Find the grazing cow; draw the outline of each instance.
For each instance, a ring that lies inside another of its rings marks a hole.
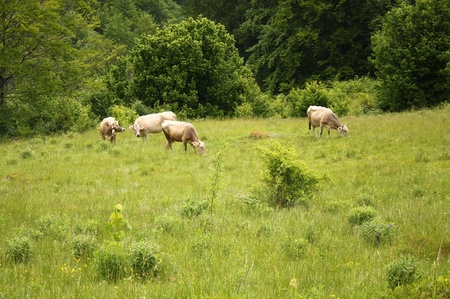
[[[116,132],[122,132],[126,129],[124,128],[119,126],[119,124],[117,120],[113,117],[108,117],[104,119],[103,119],[100,125],[100,130],[102,137],[103,140],[109,140],[110,142],[115,144],[116,140]]]
[[[195,151],[202,154],[206,154],[206,148],[204,143],[200,141],[197,131],[191,123],[177,121],[165,120],[162,124],[163,131],[166,137],[167,141],[167,146],[172,150],[172,142],[183,142],[185,153],[187,150],[187,145],[188,143],[193,146]]]
[[[134,131],[136,137],[142,137],[148,138],[148,133],[157,133],[162,132],[162,124],[164,120],[176,120],[176,115],[170,111],[164,112],[145,115],[140,117],[136,119],[134,125],[130,126],[129,128]]]
[[[342,137],[350,133],[348,129],[347,124],[342,125],[339,121],[336,116],[331,109],[319,106],[310,106],[307,110],[309,121],[309,130],[313,129],[314,134],[316,138],[320,139],[323,131],[323,127],[328,127],[328,138],[330,138],[330,130],[337,130]],[[320,127],[320,134],[318,137],[315,131],[316,127]]]

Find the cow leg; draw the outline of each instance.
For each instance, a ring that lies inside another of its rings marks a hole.
[[[184,146],[184,149],[186,153],[187,151],[187,142],[183,142]]]
[[[323,131],[323,127],[324,126],[320,125],[320,134],[318,138],[319,140],[321,138]]]
[[[329,127],[328,129],[328,139],[330,139],[330,133],[331,129]]]

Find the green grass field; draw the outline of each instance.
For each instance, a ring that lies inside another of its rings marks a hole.
[[[316,140],[305,119],[217,120],[192,121],[207,147],[206,156],[194,154],[192,147],[184,154],[181,142],[173,145],[174,151],[166,151],[164,134],[151,135],[147,141],[134,137],[130,130],[118,134],[116,146],[102,141],[97,130],[79,134],[0,142],[0,228],[3,233],[0,243],[0,298],[448,298],[450,294],[450,119],[450,105],[438,109],[407,113],[342,118],[341,122],[349,122],[351,136],[341,139],[335,130],[329,139]],[[115,282],[107,281],[98,274],[95,257],[74,257],[74,240],[81,234],[91,234],[98,251],[111,239],[104,229],[115,205],[120,203],[124,208],[124,216],[133,229],[126,232],[120,244],[124,248],[143,240],[158,245],[159,270],[157,276],[144,282],[131,275]],[[265,147],[273,140],[296,149],[299,160],[304,161],[314,171],[325,177],[306,204],[289,208],[278,208],[266,204],[261,174],[266,169],[258,147]],[[367,205],[376,210],[378,219],[387,225],[392,233],[387,241],[374,244],[367,240],[361,225],[351,225],[348,216],[353,209]],[[414,283],[392,289],[388,287],[387,266],[405,255],[414,259],[418,276]],[[28,238],[32,254],[27,262],[14,262],[10,255],[11,241],[20,236]],[[213,201],[213,209],[201,209],[200,203]]]

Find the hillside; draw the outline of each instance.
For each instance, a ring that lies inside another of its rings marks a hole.
[[[192,121],[208,149],[205,156],[194,154],[192,148],[185,154],[180,143],[173,144],[173,152],[165,150],[163,134],[151,135],[148,141],[134,137],[129,130],[118,134],[116,146],[102,141],[97,130],[87,132],[4,142],[0,144],[0,229],[5,233],[0,243],[0,298],[343,298],[447,298],[450,294],[450,238],[449,234],[450,200],[450,137],[448,133],[450,110],[448,105],[439,109],[405,113],[341,118],[342,122],[349,123],[350,137],[342,138],[334,131],[329,139],[316,140],[305,119],[215,120]],[[299,159],[324,178],[306,204],[289,208],[279,208],[267,205],[260,175],[265,168],[259,148],[273,141],[295,148]],[[126,252],[141,241],[157,246],[158,271],[146,282],[125,268],[126,277],[110,282],[99,274],[99,254],[112,240],[105,227],[116,204],[122,204],[124,217],[132,228],[126,231],[118,246]],[[401,263],[403,257],[410,257],[418,277],[410,285],[388,288],[387,270],[392,263]],[[382,232],[372,240],[370,227],[352,223],[348,215],[368,206],[377,214],[374,229]],[[96,253],[76,256],[81,234],[88,237]],[[25,262],[11,261],[11,248],[18,248],[31,257]]]

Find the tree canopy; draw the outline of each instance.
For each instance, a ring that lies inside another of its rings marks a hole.
[[[398,7],[393,9],[388,13],[381,29],[372,38],[374,52],[373,61],[377,71],[377,76],[380,81],[379,98],[380,107],[385,110],[398,111],[413,108],[431,107],[448,100],[450,93],[450,5],[448,1],[440,2],[432,0],[417,0],[414,5],[404,3]]]
[[[182,109],[190,116],[200,117],[211,116],[232,115],[236,106],[240,104],[240,94],[243,90],[243,79],[252,75],[245,66],[235,46],[233,37],[223,27],[205,18],[194,19],[190,18],[177,24],[173,24],[157,31],[154,35],[146,35],[138,43],[131,55],[133,78],[130,84],[131,94],[138,100],[150,107],[154,108],[159,106],[168,107],[175,110]]]

